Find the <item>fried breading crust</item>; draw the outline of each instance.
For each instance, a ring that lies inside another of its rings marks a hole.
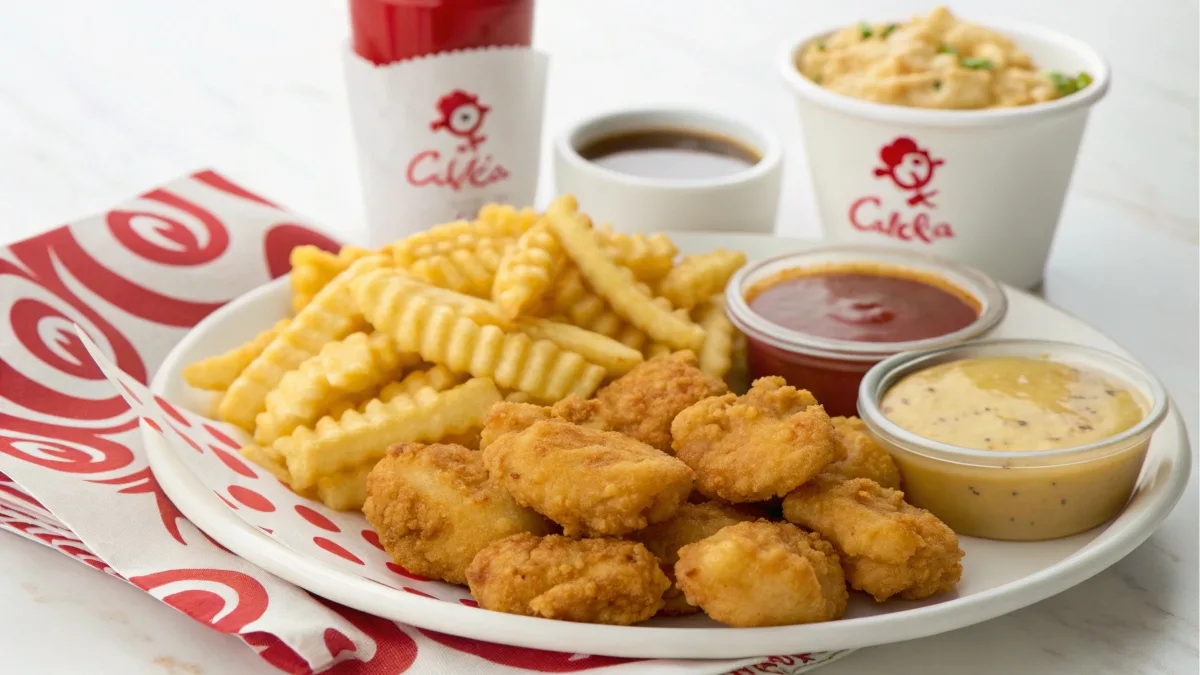
[[[883,487],[871,480],[861,478],[842,481],[835,476],[822,475],[787,496],[784,501],[784,514],[787,520],[818,532],[832,543],[841,555],[847,578],[853,588],[867,592],[880,602],[894,596],[915,600],[952,590],[961,578],[963,553],[954,532],[931,513],[903,502],[903,492]]]
[[[902,484],[900,471],[888,452],[871,437],[864,423],[858,417],[831,417],[835,435],[835,440],[844,450],[845,458],[827,466],[824,472],[834,474],[844,479],[867,478],[886,488],[901,489]]]
[[[379,535],[380,542],[396,563],[413,573],[458,584],[466,584],[466,568],[478,552],[493,541],[521,532],[544,534],[554,531],[553,525],[532,510],[520,506],[497,485],[489,481],[480,454],[457,445],[441,444],[400,444],[389,449],[387,455],[377,463],[367,479],[368,494],[362,511]]]
[[[630,534],[627,538],[641,542],[659,560],[664,572],[674,585],[664,594],[665,605],[659,613],[665,615],[679,615],[699,612],[699,608],[687,602],[681,591],[674,583],[674,566],[678,559],[678,552],[682,547],[713,535],[726,526],[758,519],[762,514],[752,507],[739,507],[712,501],[698,504],[688,503],[681,506],[674,516],[667,520]]]
[[[620,433],[596,430],[557,420],[542,420],[522,431],[503,435],[482,450],[484,462],[493,480],[503,486],[519,504],[530,507],[561,525],[566,535],[600,536],[624,534],[671,517],[688,496],[692,486],[692,471],[681,461]]]
[[[654,615],[662,605],[662,593],[671,585],[659,568],[657,559],[639,543],[614,539],[575,539],[554,535],[539,538],[530,534],[519,534],[494,542],[478,553],[466,572],[470,590],[481,607],[495,611],[569,621],[625,625],[642,621]]]
[[[594,399],[584,400],[572,395],[551,406],[542,406],[528,403],[500,402],[494,404],[490,410],[481,434],[479,448],[483,449],[505,434],[522,431],[536,422],[549,419],[564,421],[599,430],[608,430],[608,425],[601,413],[599,403]]]
[[[596,395],[603,416],[611,429],[621,432],[665,452],[671,451],[671,423],[680,411],[705,398],[726,393],[727,387],[723,381],[705,374],[698,368],[696,355],[689,351],[682,351],[653,358],[635,367],[631,371],[600,390]]]
[[[713,619],[729,625],[742,627],[782,625],[826,621],[840,618],[846,610],[848,595],[844,575],[834,548],[815,533],[806,533],[793,525],[760,520],[727,526],[712,536],[683,547],[675,567],[677,582],[689,602],[698,605]]]
[[[767,377],[756,380],[749,392],[741,397],[731,394],[705,399],[679,412],[671,426],[675,454],[696,472],[696,489],[702,493],[732,502],[755,502],[785,495],[811,478],[840,457],[829,417],[808,391],[791,388],[781,377]]]

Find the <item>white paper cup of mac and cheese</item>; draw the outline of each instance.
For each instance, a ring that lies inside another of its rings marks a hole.
[[[822,31],[788,45],[779,59],[785,80],[796,95],[816,201],[827,240],[892,245],[961,261],[1021,289],[1037,287],[1041,280],[1090,109],[1107,93],[1110,71],[1100,54],[1080,41],[1043,28],[1015,24],[987,23],[986,27],[1004,36],[988,43],[989,31],[960,24],[941,9],[910,24],[862,24],[841,30]],[[977,107],[1000,101],[1011,107]],[[1019,67],[1031,57],[1036,69]],[[854,42],[880,42],[853,49]],[[973,105],[977,109],[952,109],[958,105]],[[919,44],[933,36],[937,45]],[[1076,79],[1081,72],[1091,79]]]

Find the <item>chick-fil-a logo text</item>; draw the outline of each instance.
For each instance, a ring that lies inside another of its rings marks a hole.
[[[943,159],[935,159],[927,149],[921,149],[911,137],[899,137],[881,149],[879,157],[883,165],[875,167],[873,173],[876,178],[888,178],[901,193],[911,193],[906,197],[907,213],[903,213],[898,209],[885,208],[883,198],[875,195],[860,197],[851,204],[848,215],[851,226],[860,231],[877,233],[903,241],[920,241],[931,243],[938,239],[955,237],[950,223],[935,221],[932,212],[937,206],[932,200],[939,190],[929,188],[937,168],[945,163]]]
[[[406,171],[406,182],[416,187],[431,186],[448,187],[457,192],[465,188],[481,188],[509,178],[509,171],[489,154],[481,154],[479,148],[488,139],[481,131],[484,121],[491,108],[480,103],[478,97],[462,90],[455,90],[439,99],[437,106],[439,117],[430,124],[431,131],[444,130],[461,141],[454,154],[447,156],[437,150],[430,149],[419,152],[409,161]]]

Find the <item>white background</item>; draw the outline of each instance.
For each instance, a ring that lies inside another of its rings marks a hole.
[[[176,175],[207,165],[325,224],[335,236],[358,238],[361,212],[338,53],[347,31],[344,2],[329,0],[38,0],[0,2],[0,242],[13,240],[110,205]],[[1148,364],[1165,381],[1195,438],[1197,431],[1197,240],[1197,7],[1195,2],[964,0],[954,6],[961,14],[1038,22],[1088,40],[1112,61],[1112,93],[1094,111],[1046,279],[1048,300],[1098,326]],[[819,236],[792,103],[778,79],[775,60],[780,42],[819,25],[905,15],[928,7],[894,0],[860,0],[854,4],[811,0],[540,0],[535,41],[552,55],[546,136],[576,117],[618,106],[681,102],[726,109],[772,126],[784,137],[789,156],[779,230],[787,235]],[[819,671],[831,675],[1078,673],[1122,675],[1197,672],[1197,498],[1195,482],[1161,531],[1121,563],[1079,587],[1013,615],[934,638],[862,651]],[[235,639],[210,632],[140,592],[35,544],[0,534],[0,661],[14,672],[174,673],[272,673]],[[543,176],[542,203],[553,193],[549,176]]]

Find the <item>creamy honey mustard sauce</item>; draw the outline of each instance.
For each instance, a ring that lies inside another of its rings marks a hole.
[[[1011,357],[991,357],[945,363],[907,376],[884,394],[881,411],[896,424],[923,437],[962,447],[1003,451],[1037,451],[1080,446],[1110,438],[1136,425],[1143,417],[1143,410],[1130,391],[1097,373],[1047,360]]]
[[[1011,452],[1064,449],[1103,441],[1137,425],[1146,415],[1136,396],[1128,387],[1099,373],[1043,359],[1011,357],[989,357],[944,363],[905,377],[886,392],[880,404],[882,413],[897,425],[923,437],[966,448]],[[1107,521],[1123,507],[1135,484],[1147,450],[1146,440],[1133,440],[1118,447],[1103,445],[1082,455],[1055,459],[976,461],[948,461],[889,446],[903,475],[905,491],[911,503],[930,510],[959,534],[1006,540],[1044,540],[1077,534]]]

